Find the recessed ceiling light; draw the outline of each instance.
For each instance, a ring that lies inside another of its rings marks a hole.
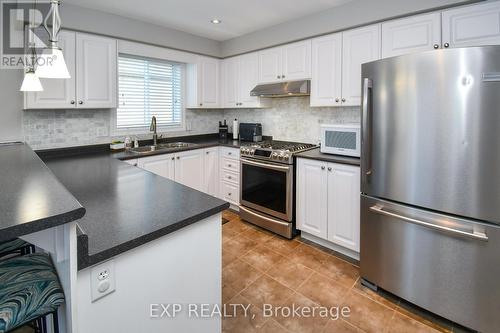
[[[211,23],[215,24],[219,24],[223,22],[219,19],[213,19],[212,18]]]

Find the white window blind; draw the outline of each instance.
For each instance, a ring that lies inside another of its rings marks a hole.
[[[152,116],[156,116],[158,126],[170,127],[177,127],[182,125],[182,64],[148,58],[138,57],[120,54],[118,63],[119,71],[119,105],[117,110],[116,125],[117,129],[138,128],[149,127]]]

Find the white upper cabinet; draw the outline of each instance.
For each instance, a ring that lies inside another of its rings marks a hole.
[[[469,6],[466,6],[448,10],[442,13],[442,20],[443,28],[442,32],[443,38],[443,47],[466,47],[471,46],[494,45],[500,44],[500,2],[496,1]]]
[[[282,56],[283,66],[281,80],[296,80],[307,79],[311,78],[311,40],[307,40],[305,41],[299,42],[286,45],[282,47]]]
[[[380,25],[377,24],[343,32],[343,47],[342,70],[342,106],[359,106],[361,103],[361,64],[380,59],[380,51],[381,47],[380,42]]]
[[[251,53],[238,57],[239,61],[238,68],[238,102],[240,107],[260,107],[265,105],[261,101],[260,97],[252,96],[250,94],[251,90],[257,85],[259,80],[258,76],[259,70],[259,59],[257,53]]]
[[[24,94],[25,98],[24,109],[51,109],[66,108],[70,109],[76,107],[76,88],[75,79],[76,67],[75,60],[76,62],[75,34],[74,32],[62,31],[59,34],[59,46],[62,48],[66,64],[71,77],[71,79],[50,79],[40,78],[44,90],[40,92],[28,92]]]
[[[288,44],[284,46],[264,50],[259,52],[259,83],[271,83],[283,81],[288,81],[305,79],[309,79],[311,76],[311,40],[307,40],[299,42]]]
[[[258,53],[250,53],[240,56],[226,59],[222,61],[223,93],[223,107],[228,108],[254,108],[265,107],[269,105],[269,100],[250,95],[251,90],[258,84],[259,79],[259,60]]]
[[[86,34],[63,31],[59,34],[59,42],[64,54],[66,63],[71,76],[71,79],[41,79],[44,88],[44,92],[31,92],[25,93],[25,109],[57,109],[90,108],[96,109],[103,108],[115,108],[117,104],[117,51],[116,40],[109,38]]]
[[[441,48],[441,13],[430,13],[386,22],[382,23],[382,58],[397,56],[405,54],[425,51]]]
[[[196,64],[188,64],[187,69],[187,108],[220,108],[220,60],[213,58],[199,56]]]
[[[312,70],[311,91],[310,102],[311,106],[339,106],[341,102],[342,66],[342,34],[339,33],[312,39]]]
[[[117,104],[117,47],[116,40],[93,35],[77,33],[76,38],[76,55],[77,60],[76,73],[77,101],[78,107],[87,108],[116,108]]]
[[[239,59],[237,57],[233,58],[225,59],[222,64],[223,96],[223,107],[237,107],[239,102],[238,101],[238,90],[239,84],[238,71]]]
[[[328,240],[356,252],[360,252],[360,168],[356,166],[345,165],[333,163],[328,163],[328,170]]]
[[[259,82],[270,83],[277,82],[281,81],[282,69],[282,48],[280,47],[264,50],[259,52]]]

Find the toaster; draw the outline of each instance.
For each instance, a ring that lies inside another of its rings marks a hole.
[[[239,137],[241,141],[259,142],[262,141],[262,125],[259,123],[240,123],[239,128]]]

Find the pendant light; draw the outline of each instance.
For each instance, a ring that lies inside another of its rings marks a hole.
[[[58,34],[61,28],[61,20],[59,12],[59,6],[61,2],[60,0],[50,0],[51,8],[44,21],[44,26],[49,35],[49,46],[43,50],[37,61],[36,75],[41,78],[58,78],[67,79],[71,78],[61,49],[58,45]],[[49,30],[48,21],[51,17],[51,27]]]
[[[33,40],[33,33],[29,33],[30,39],[29,45],[31,52],[31,61],[27,64],[28,69],[25,75],[21,86],[20,91],[27,92],[31,91],[36,92],[43,91],[43,87],[38,77],[35,73],[34,67],[36,62],[37,57],[35,49],[35,44]],[[32,27],[35,26],[35,15],[33,10],[32,17]],[[33,7],[34,11],[36,8],[36,0]]]

